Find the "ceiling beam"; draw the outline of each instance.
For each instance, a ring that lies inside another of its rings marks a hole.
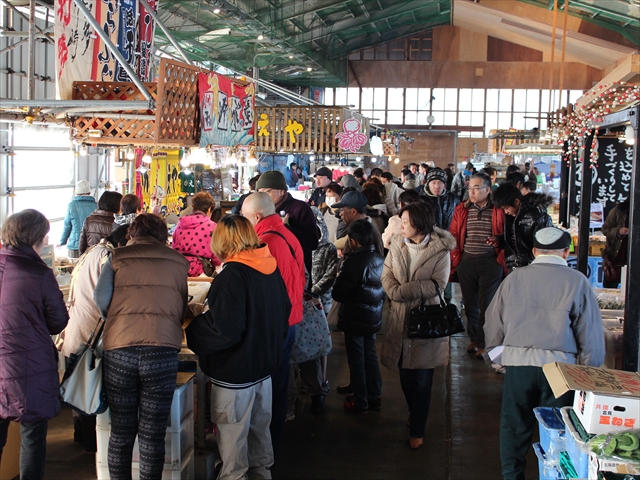
[[[405,15],[409,16],[414,12],[424,10],[437,10],[437,3],[428,3],[423,0],[412,0],[404,2],[398,3],[386,9],[372,13],[369,19],[363,15],[352,19],[341,20],[336,22],[327,28],[323,27],[316,27],[302,34],[296,35],[288,39],[293,45],[299,45],[307,43],[314,39],[323,38],[331,35],[337,32],[352,29],[359,28],[373,22],[382,21],[386,19],[395,18]]]

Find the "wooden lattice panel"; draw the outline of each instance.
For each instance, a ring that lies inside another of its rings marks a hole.
[[[139,145],[154,144],[155,124],[155,111],[145,109],[143,110],[128,110],[120,112],[105,112],[104,116],[99,115],[83,116],[76,117],[73,122],[73,127],[75,131],[74,137],[79,140],[86,139],[93,144],[132,144]],[[143,101],[146,99],[135,84],[126,82],[74,82],[73,100],[120,101]],[[154,83],[144,83],[153,98],[157,99],[158,84]],[[89,138],[89,131],[100,131],[100,137],[93,135]],[[100,113],[97,107],[95,113]]]
[[[162,59],[160,67],[159,82],[160,87],[156,110],[156,127],[155,138],[157,143],[176,145],[194,145],[198,143],[200,125],[199,120],[198,69],[182,63],[166,59]]]
[[[278,106],[276,107],[256,107],[256,119],[258,127],[256,134],[256,144],[259,150],[267,152],[297,152],[306,153],[312,150],[317,153],[339,153],[340,150],[334,137],[341,129],[340,123],[343,109],[339,107],[314,106],[310,107],[300,106]],[[294,122],[303,126],[302,132],[293,134],[285,129]],[[268,119],[268,124],[262,123]],[[266,115],[265,119],[260,115]]]

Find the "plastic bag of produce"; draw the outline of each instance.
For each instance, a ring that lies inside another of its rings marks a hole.
[[[591,451],[601,456],[621,459],[633,463],[640,463],[640,430],[629,430],[613,433],[601,434],[597,435],[590,439],[589,444]]]

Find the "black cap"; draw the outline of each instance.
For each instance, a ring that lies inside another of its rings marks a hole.
[[[353,208],[360,212],[365,211],[367,204],[367,200],[365,196],[361,193],[356,191],[349,191],[343,195],[342,199],[338,203],[333,205],[333,208],[337,208],[346,207]]]
[[[327,167],[320,167],[316,172],[314,176],[316,177],[319,176],[323,176],[332,179],[333,175],[332,171]]]

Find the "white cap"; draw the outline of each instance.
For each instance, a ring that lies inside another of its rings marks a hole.
[[[91,193],[91,189],[90,184],[87,180],[81,180],[76,183],[75,191],[76,195],[89,194]]]

